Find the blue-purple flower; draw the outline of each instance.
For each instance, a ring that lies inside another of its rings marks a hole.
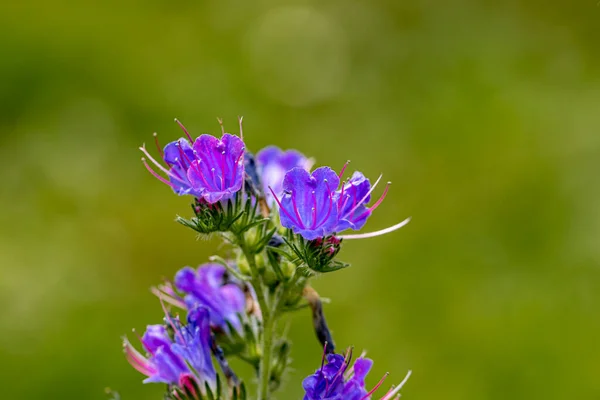
[[[313,240],[349,229],[358,230],[362,228],[371,214],[381,203],[385,197],[389,186],[386,187],[382,195],[377,202],[371,206],[366,206],[371,198],[371,193],[380,179],[372,187],[369,180],[360,172],[355,172],[352,177],[339,188],[340,182],[339,176],[330,167],[320,167],[311,174],[300,168],[294,168],[286,173],[283,183],[283,194],[280,200],[275,192],[272,192],[280,208],[280,216],[282,225],[309,240]]]
[[[307,170],[311,169],[312,161],[296,150],[290,150],[284,151],[275,146],[268,146],[259,151],[256,156],[263,192],[265,193],[268,203],[272,204],[274,199],[270,190],[271,189],[277,196],[281,196],[283,189],[283,180],[287,172],[294,168],[298,167]]]
[[[349,350],[345,356],[334,354],[330,354],[326,355],[320,368],[313,374],[304,379],[303,384],[303,388],[305,392],[304,400],[366,400],[371,399],[371,395],[378,389],[387,375],[383,377],[377,385],[371,390],[367,391],[365,387],[365,379],[371,368],[373,363],[370,359],[359,357],[354,363],[350,370],[351,354]],[[389,390],[380,400],[394,399],[410,374],[410,371],[404,381],[396,387]]]
[[[291,229],[296,233],[302,235],[306,240],[311,240],[331,234],[334,230],[338,221],[338,209],[335,203],[335,191],[339,185],[339,177],[330,167],[320,167],[311,173],[301,168],[294,168],[286,173],[283,182],[283,196],[279,200],[274,191],[271,191],[280,207],[280,214],[281,224],[285,227]]]
[[[240,137],[226,133],[219,139],[205,133],[193,141],[184,126],[180,124],[187,136],[166,145],[162,153],[162,157],[167,167],[163,166],[150,155],[144,147],[140,148],[146,156],[167,178],[159,174],[150,167],[144,158],[144,165],[155,177],[172,188],[179,195],[192,195],[202,199],[211,204],[230,198],[241,189],[244,181],[244,143]]]
[[[241,287],[240,283],[226,273],[225,267],[219,264],[208,263],[200,266],[195,270],[190,267],[185,267],[176,273],[174,282],[177,289],[185,294],[184,299],[187,308],[192,309],[198,306],[202,306],[209,310],[210,317],[210,323],[212,327],[227,332],[229,323],[237,330],[241,329],[240,315],[246,314],[246,295]]]
[[[193,379],[202,389],[207,382],[210,388],[214,388],[216,384],[216,372],[213,365],[211,355],[211,337],[208,310],[200,307],[188,312],[187,325],[182,325],[177,318],[172,318],[167,315],[167,321],[170,326],[172,333],[163,325],[149,325],[141,340],[147,356],[143,355],[134,348],[125,337],[124,342],[124,350],[128,361],[135,369],[148,377],[143,383],[163,383],[182,387],[188,379]]]

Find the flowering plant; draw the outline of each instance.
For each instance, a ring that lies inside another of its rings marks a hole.
[[[315,334],[324,353],[319,368],[302,382],[305,400],[364,400],[372,398],[386,376],[371,391],[365,388],[365,379],[373,362],[362,355],[352,363],[352,351],[337,352],[323,312],[322,300],[310,284],[312,276],[345,268],[347,264],[336,259],[345,240],[373,237],[396,230],[408,223],[408,219],[383,230],[369,233],[339,234],[348,230],[360,230],[388,193],[389,183],[375,202],[370,197],[381,179],[381,175],[374,184],[359,171],[345,179],[346,162],[339,173],[326,165],[312,170],[313,161],[295,150],[284,151],[271,145],[254,155],[245,148],[240,117],[239,136],[226,133],[221,122],[221,138],[205,134],[194,139],[178,120],[185,136],[161,148],[154,136],[162,163],[142,145],[143,163],[150,173],[180,196],[191,195],[193,216],[189,218],[178,217],[177,221],[201,235],[218,235],[228,246],[228,258],[215,256],[197,268],[184,267],[177,272],[173,280],[154,287],[152,291],[160,300],[165,316],[162,324],[149,325],[140,340],[139,351],[124,337],[124,349],[128,362],[146,377],[144,383],[166,383],[165,399],[248,399],[267,400],[279,387],[290,360],[291,344],[277,326],[278,319],[284,314],[305,308],[311,309]],[[257,374],[256,395],[251,397],[245,385],[228,364],[230,358],[237,358],[249,364]],[[383,400],[396,399],[404,381],[379,397]]]

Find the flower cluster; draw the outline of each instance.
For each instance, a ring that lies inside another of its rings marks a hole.
[[[308,308],[312,314],[312,323],[320,347],[326,349],[321,367],[303,381],[304,400],[368,400],[379,387],[383,380],[370,391],[365,388],[365,378],[373,362],[363,357],[358,358],[351,367],[351,352],[336,355],[331,332],[326,322],[321,299],[309,283],[315,274],[335,271],[348,265],[336,259],[344,240],[373,237],[396,230],[405,225],[408,220],[376,232],[352,234],[339,234],[348,230],[360,231],[374,211],[381,205],[389,190],[389,182],[375,202],[371,196],[381,180],[381,176],[373,183],[359,171],[345,178],[346,163],[339,173],[326,165],[313,169],[314,161],[297,151],[269,146],[252,155],[244,144],[240,120],[240,136],[222,132],[220,137],[204,134],[194,140],[184,126],[176,120],[186,136],[161,147],[154,136],[161,160],[152,156],[144,145],[140,149],[144,154],[143,163],[150,173],[180,196],[192,195],[194,216],[189,219],[178,217],[177,221],[201,234],[217,234],[227,246],[228,259],[215,256],[197,268],[183,267],[168,281],[152,289],[162,304],[165,314],[164,324],[149,325],[140,339],[143,351],[138,351],[125,338],[124,345],[127,359],[132,366],[147,377],[143,382],[167,384],[166,399],[220,399],[243,400],[247,398],[245,386],[229,366],[228,359],[236,358],[249,364],[257,375],[256,400],[267,400],[281,383],[290,363],[290,343],[277,323],[284,314]],[[389,400],[396,397],[403,383],[385,393],[381,400]],[[186,315],[184,324],[168,307],[173,307]]]

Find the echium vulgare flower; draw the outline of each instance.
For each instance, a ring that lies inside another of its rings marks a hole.
[[[177,318],[172,318],[167,315],[166,319],[170,326],[170,330],[163,325],[149,325],[141,340],[143,347],[148,354],[147,358],[134,348],[125,337],[124,342],[124,350],[128,361],[135,369],[148,377],[143,383],[164,383],[178,387],[183,387],[191,378],[201,389],[207,384],[212,390],[216,386],[216,371],[213,365],[211,355],[211,337],[208,310],[201,307],[188,312],[187,325],[182,325]]]
[[[201,265],[196,271],[190,267],[185,267],[176,273],[174,282],[177,289],[185,294],[184,299],[188,309],[203,305],[209,310],[211,326],[227,332],[229,323],[237,330],[241,329],[240,315],[244,314],[246,310],[246,295],[238,282],[226,272],[225,267],[218,264],[209,263]]]
[[[351,351],[347,351],[346,356],[338,354],[327,354],[323,359],[321,367],[313,374],[304,379],[303,384],[303,388],[305,392],[304,400],[369,400],[374,393],[382,384],[387,374],[368,392],[365,387],[365,379],[371,368],[373,363],[370,359],[359,357],[354,363],[351,369],[348,369],[351,361]],[[410,375],[410,370],[405,379],[397,386],[390,389],[380,400],[387,400],[398,398],[400,390]]]
[[[204,134],[193,140],[185,128],[180,124],[187,137],[167,144],[162,151],[158,145],[166,167],[152,157],[143,145],[140,149],[145,155],[167,178],[159,174],[147,163],[145,158],[142,159],[147,169],[158,179],[169,186],[179,195],[192,195],[211,204],[230,198],[242,188],[244,180],[244,144],[241,138],[224,132],[220,139],[210,135]]]
[[[274,204],[274,199],[269,189],[270,187],[277,196],[281,196],[283,189],[283,180],[286,173],[292,169],[298,167],[309,171],[313,161],[308,159],[302,154],[295,150],[288,150],[284,151],[275,146],[269,146],[260,150],[256,155],[256,159],[263,191],[269,204]]]
[[[328,167],[321,167],[315,170],[312,174],[301,168],[295,168],[287,172],[283,181],[283,194],[280,200],[275,191],[271,191],[280,208],[280,216],[282,225],[309,240],[315,239],[343,231],[350,228],[356,230],[362,228],[371,214],[381,203],[386,196],[389,184],[385,189],[380,199],[368,208],[365,204],[370,201],[370,196],[379,181],[371,187],[370,181],[360,172],[355,172],[351,178],[340,186],[340,178],[346,167],[345,167],[339,175]]]

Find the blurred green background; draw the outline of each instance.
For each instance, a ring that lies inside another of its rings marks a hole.
[[[593,0],[580,2],[432,0],[242,1],[35,1],[27,0],[0,4],[0,279],[0,378],[3,399],[103,399],[106,385],[120,391],[124,399],[159,399],[163,387],[141,384],[142,376],[128,366],[122,354],[120,336],[161,320],[160,306],[147,289],[185,265],[199,264],[215,251],[219,243],[196,241],[194,233],[172,222],[176,214],[188,215],[190,198],[179,198],[144,171],[137,148],[157,131],[163,144],[182,135],[172,118],[179,117],[193,134],[220,132],[215,116],[224,118],[227,128],[237,132],[236,115],[244,115],[247,146],[255,150],[271,143],[300,150],[323,164],[338,168],[349,158],[352,168],[393,182],[389,196],[367,225],[373,231],[412,216],[409,226],[386,237],[347,243],[340,258],[352,262],[353,268],[322,277],[314,284],[321,294],[334,300],[325,309],[339,347],[365,348],[376,362],[370,384],[390,370],[387,384],[399,382],[410,368],[414,373],[402,394],[405,399],[600,399],[600,294],[600,184],[600,6]],[[292,317],[295,367],[278,399],[300,399],[301,379],[319,366],[321,351],[312,333],[308,312]]]

